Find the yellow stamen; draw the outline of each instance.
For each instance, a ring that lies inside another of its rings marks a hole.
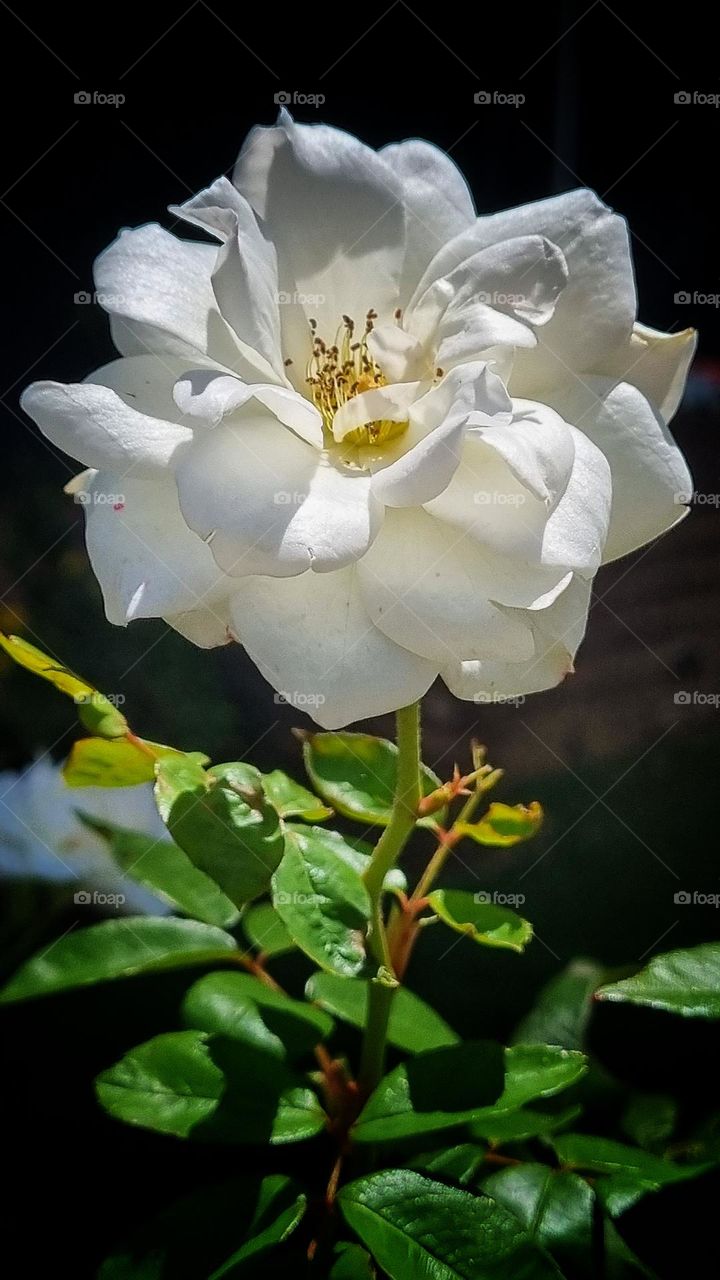
[[[350,316],[344,315],[333,346],[328,346],[317,334],[317,323],[311,319],[312,351],[307,367],[307,380],[312,400],[322,417],[325,430],[331,437],[335,414],[348,401],[364,392],[388,385],[387,379],[369,351],[368,340],[378,314],[372,309],[367,313],[364,333],[360,341],[353,341],[355,325]],[[342,442],[352,445],[377,445],[399,436],[407,429],[408,423],[379,419],[352,430]]]

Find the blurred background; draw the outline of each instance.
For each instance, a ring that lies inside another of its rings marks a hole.
[[[521,705],[481,707],[456,701],[438,684],[425,704],[425,759],[441,773],[468,762],[468,740],[477,735],[507,773],[497,796],[512,803],[539,799],[548,815],[540,838],[502,856],[463,852],[452,872],[458,882],[521,895],[539,939],[524,958],[470,950],[429,933],[410,978],[464,1034],[506,1036],[544,981],[579,953],[615,966],[636,964],[654,952],[717,938],[719,910],[683,898],[717,893],[717,778],[720,761],[720,519],[720,270],[713,189],[720,123],[716,58],[696,5],[664,18],[655,6],[611,7],[603,1],[503,11],[393,4],[258,12],[197,0],[190,7],[124,5],[122,12],[1,5],[6,70],[18,69],[20,88],[3,79],[5,151],[0,197],[5,325],[0,403],[3,420],[0,624],[58,655],[101,688],[123,694],[133,725],[148,738],[300,774],[299,749],[288,731],[304,717],[282,706],[237,646],[202,654],[158,621],[116,630],[106,622],[84,551],[82,510],[61,492],[78,467],[51,447],[18,408],[19,392],[33,378],[77,381],[113,356],[105,314],[92,301],[92,261],[122,227],[172,219],[164,211],[229,169],[251,124],[273,122],[276,94],[325,95],[323,106],[296,105],[296,118],[340,125],[376,146],[417,134],[451,152],[485,213],[587,184],[627,218],[632,230],[642,321],[663,330],[700,329],[700,353],[673,429],[696,478],[691,515],[665,539],[599,572],[588,632],[573,678]],[[5,1073],[25,1128],[16,1149],[18,1213],[43,1197],[51,1229],[35,1248],[69,1253],[80,1276],[162,1186],[180,1189],[199,1156],[113,1125],[94,1110],[89,1080],[131,1043],[174,1024],[183,981],[173,976],[18,1009],[10,1019]],[[612,1066],[623,1054],[644,1088],[674,1085],[691,1097],[699,1071],[716,1072],[718,1041],[706,1027],[684,1027],[681,1039],[663,1018],[602,1009],[596,1020],[599,1050]],[[47,686],[3,661],[0,665],[0,769],[13,771],[66,755],[76,730],[71,706]],[[72,894],[16,876],[0,884],[3,900],[0,965],[7,969],[78,922]],[[0,826],[15,855],[38,823],[44,785],[32,796],[7,773]],[[656,1196],[653,1222],[637,1221],[665,1266],[671,1247]],[[682,1209],[699,1250],[712,1248],[687,1200]],[[514,105],[473,100],[492,91],[524,98]],[[125,97],[120,105],[81,100],[94,92]],[[75,1043],[90,1019],[92,1042]]]

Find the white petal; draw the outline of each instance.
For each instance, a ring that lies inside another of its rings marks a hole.
[[[538,343],[533,329],[517,319],[483,303],[470,303],[458,308],[450,307],[443,316],[434,334],[436,363],[441,369],[448,370],[487,355],[493,347],[533,347]]]
[[[419,341],[407,333],[398,323],[374,326],[368,338],[368,348],[389,383],[406,382],[433,376],[435,370],[427,366],[427,357]]]
[[[427,511],[474,537],[488,547],[504,555],[519,557],[535,564],[539,563],[548,514],[547,504],[532,494],[515,476],[501,455],[472,432],[466,434],[460,465],[446,489],[426,505]]]
[[[389,640],[370,621],[357,590],[357,569],[352,567],[324,575],[308,574],[293,578],[252,577],[245,580],[231,604],[236,634],[265,677],[276,690],[326,728],[335,729],[352,722],[395,710],[420,699],[435,678],[437,667]]]
[[[171,206],[171,212],[218,237],[224,243],[213,272],[212,283],[220,311],[232,327],[249,360],[258,363],[252,353],[256,352],[265,364],[267,373],[273,373],[275,382],[286,383],[282,350],[280,302],[287,303],[288,297],[279,290],[277,260],[274,246],[266,237],[250,204],[227,178],[223,177],[181,206]],[[307,338],[307,325],[303,322],[302,337]],[[288,321],[286,306],[283,320]]]
[[[196,609],[164,618],[165,622],[185,638],[198,647],[206,649],[222,646],[230,642],[233,638],[230,629],[231,623],[228,602],[220,600],[211,607]]]
[[[212,279],[214,292],[221,314],[233,329],[247,358],[261,368],[255,353],[265,362],[268,374],[275,374],[274,381],[285,383],[281,334],[278,280],[274,249],[265,242],[253,218],[251,226],[255,234],[248,233],[239,222],[234,234],[230,235],[219,252]],[[252,216],[248,205],[248,216]]]
[[[691,363],[697,347],[697,332],[693,329],[667,334],[637,323],[628,342],[611,356],[592,368],[600,375],[608,375],[636,386],[660,413],[666,424],[672,419],[678,409]]]
[[[526,616],[533,630],[535,649],[533,657],[523,663],[503,662],[468,662],[445,668],[440,674],[450,690],[459,698],[478,702],[499,701],[520,697],[554,687],[573,671],[573,659],[585,633],[590,595],[590,584],[575,578],[556,601],[548,608],[540,612],[529,612]]]
[[[612,478],[609,464],[603,453],[580,431],[570,427],[575,447],[572,472],[565,491],[549,517],[543,537],[541,558],[544,565],[571,569],[584,577],[593,577],[602,561],[609,528],[612,497]]]
[[[112,469],[122,474],[130,471],[139,476],[160,473],[174,463],[193,438],[192,429],[177,423],[150,417],[132,408],[112,389],[90,383],[65,385],[51,382],[33,383],[23,394],[20,404],[36,422],[46,437],[68,454],[91,467]]]
[[[130,408],[146,415],[169,422],[182,422],[183,414],[176,403],[173,394],[174,383],[187,370],[187,360],[165,354],[160,357],[148,354],[119,358],[91,373],[84,381],[89,384],[100,385],[114,390]],[[214,366],[207,362],[207,367],[214,370]]]
[[[181,507],[186,521],[202,539],[206,539],[218,564],[230,575],[241,576],[253,573],[297,574],[310,566],[307,550],[298,559],[288,556],[281,560],[280,551],[287,526],[308,493],[319,455],[265,411],[245,409],[234,422],[225,422],[199,437],[176,473]]]
[[[494,607],[488,595],[497,581],[486,563],[488,559],[476,543],[421,510],[387,511],[383,529],[357,569],[364,602],[374,623],[395,642],[443,666],[466,659],[507,657],[518,662],[534,652],[529,625]]]
[[[390,506],[416,506],[430,501],[447,487],[459,463],[466,431],[475,424],[510,419],[511,405],[501,381],[484,363],[472,363],[453,369],[443,380],[410,406],[408,429],[393,446],[385,449],[381,467],[374,475],[373,488],[379,499]]]
[[[180,511],[174,482],[121,477],[109,472],[99,472],[88,486],[84,505],[87,519],[86,542],[93,569],[100,583],[108,619],[119,626],[137,618],[172,615],[212,604],[228,592],[208,547],[187,526]]]
[[[507,239],[499,243],[479,244],[470,255],[442,275],[454,306],[473,300],[512,315],[528,324],[544,326],[552,317],[557,301],[568,281],[568,271],[563,253],[555,243],[540,235],[525,235]],[[432,278],[438,266],[435,261],[427,273],[428,284],[421,282],[416,296],[408,307],[407,320],[410,325],[410,316],[423,309],[425,293],[437,293],[440,280]],[[475,231],[467,233],[459,239],[461,244],[482,238],[483,219],[475,224]],[[452,253],[452,246],[448,246],[447,253]]]
[[[177,473],[181,507],[190,526],[209,541],[215,559],[226,572],[236,577],[259,573],[276,576],[295,575],[311,568],[322,572],[359,559],[376,534],[383,508],[371,495],[369,474],[335,466],[268,416],[248,415],[231,424],[223,423],[196,443]]]
[[[374,421],[386,420],[396,422],[403,422],[409,419],[411,405],[417,400],[423,386],[420,382],[416,382],[392,384],[365,391],[349,399],[336,413],[333,420],[333,435],[339,443],[352,431]]]
[[[365,554],[377,535],[383,521],[383,507],[372,491],[372,479],[369,473],[345,468],[332,463],[326,458],[321,461],[312,478],[307,495],[297,508],[285,531],[279,553],[282,559],[290,555],[293,560],[309,559],[310,567],[317,572],[328,572],[356,562]]]
[[[693,487],[692,478],[682,455],[661,419],[640,391],[626,383],[593,376],[567,384],[552,394],[553,404],[564,417],[592,440],[608,459],[612,478],[612,511],[604,559],[611,560],[638,548],[670,528],[687,514],[683,503],[689,502]]]
[[[516,235],[532,231],[548,236],[563,251],[570,275],[551,322],[538,334],[538,348],[518,355],[512,383],[513,394],[536,396],[541,389],[567,377],[567,369],[579,371],[600,366],[606,357],[629,338],[635,320],[637,301],[628,230],[624,219],[613,213],[592,191],[582,189],[484,219],[487,235],[506,235],[510,226]]]
[[[401,298],[409,298],[427,266],[440,247],[475,221],[475,211],[472,196],[463,175],[447,154],[425,141],[414,139],[387,146],[380,151],[380,156],[390,167],[401,185],[403,207],[405,211],[407,243],[401,288]]]
[[[412,406],[412,421],[420,426],[427,432],[432,430],[452,414],[473,415],[473,424],[482,420],[510,423],[512,416],[512,404],[501,379],[483,362],[471,362],[452,371]]]
[[[407,433],[407,443],[411,446],[389,465],[376,472],[373,478],[373,491],[378,499],[390,507],[414,507],[430,501],[448,486],[460,462],[467,426],[467,417],[451,416],[433,431],[427,434],[411,427]]]
[[[493,448],[505,461],[512,472],[526,489],[550,508],[556,504],[568,484],[574,461],[574,446],[572,434],[567,424],[551,409],[544,405],[530,401],[513,400],[513,422],[471,427],[471,433]]]
[[[611,212],[592,191],[582,189],[479,219],[474,229],[463,233],[441,250],[426,272],[421,289],[449,273],[481,249],[518,237],[541,235],[560,249],[568,269],[568,282],[558,300],[552,319],[539,331],[537,348],[518,354],[512,387],[514,395],[536,397],[541,390],[566,376],[568,368],[579,371],[595,367],[629,339],[636,313],[636,296],[626,221]]]
[[[307,400],[288,388],[267,384],[247,384],[230,375],[202,369],[185,371],[173,388],[174,401],[183,414],[214,427],[226,416],[231,414],[253,399],[265,407],[282,423],[292,429],[303,439],[319,448],[323,445],[322,419],[315,407]]]
[[[169,212],[195,226],[214,235],[222,241],[235,234],[239,223],[248,234],[260,233],[254,214],[246,200],[226,177],[222,176],[209,186],[180,205],[169,205]],[[268,262],[272,262],[272,248],[267,244]]]
[[[94,269],[98,300],[111,317],[114,342],[123,355],[165,354],[190,358],[195,364],[203,356],[251,377],[257,377],[257,369],[245,360],[233,333],[220,314],[212,285],[212,273],[217,263],[218,251],[216,246],[181,241],[158,226],[150,224],[136,229],[123,231],[112,245],[97,258]]]
[[[371,308],[390,320],[398,301],[405,237],[402,189],[389,164],[350,135],[324,125],[296,125],[283,110],[276,127],[252,130],[242,150],[232,179],[256,211],[277,250],[280,289],[298,295],[307,316],[317,319],[319,334],[331,343],[344,312],[359,323]]]

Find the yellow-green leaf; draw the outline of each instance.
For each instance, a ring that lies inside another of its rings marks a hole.
[[[73,698],[78,708],[78,715],[82,722],[91,732],[110,739],[121,737],[129,731],[127,721],[110,699],[101,693],[85,680],[75,674],[57,660],[46,654],[35,646],[15,635],[6,636],[0,632],[0,645],[18,665],[48,681],[61,692]]]
[[[459,823],[456,828],[465,836],[484,846],[511,847],[534,836],[540,828],[544,816],[539,802],[532,802],[527,806],[521,805],[511,806],[498,802],[493,802],[478,823]]]
[[[184,754],[171,748],[139,739],[91,737],[78,740],[74,745],[63,767],[63,775],[68,786],[77,788],[90,786],[113,787],[124,787],[154,781],[156,759],[168,756],[180,756]]]
[[[488,894],[449,889],[430,893],[428,901],[431,908],[444,923],[457,932],[465,934],[476,942],[487,946],[511,949],[521,953],[533,937],[532,924],[506,907],[492,902]]]
[[[266,796],[282,818],[298,817],[308,822],[323,821],[332,816],[333,810],[322,803],[318,797],[295,781],[282,771],[278,769],[262,776],[262,785]]]

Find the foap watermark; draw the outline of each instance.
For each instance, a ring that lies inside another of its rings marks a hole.
[[[499,491],[478,490],[473,495],[473,500],[475,505],[484,506],[500,506],[517,507],[523,505],[526,500],[526,495],[518,493],[507,493]]]
[[[682,505],[686,506],[691,505],[720,507],[720,493],[706,493],[695,491],[684,491],[677,491],[673,496],[675,505]]]
[[[479,891],[473,894],[473,899],[476,904],[485,905],[496,905],[512,907],[521,907],[526,901],[526,896],[521,893],[507,893],[497,891]]]
[[[308,497],[308,493],[297,491],[276,491],[273,496],[273,504],[282,506],[287,505],[298,506],[305,502]]]
[[[720,104],[720,94],[716,92],[707,92],[698,90],[675,91],[674,95],[674,103],[678,105],[691,105],[710,106],[717,108]]]
[[[90,491],[80,490],[73,494],[73,500],[75,504],[83,506],[97,505],[102,506],[111,506],[114,511],[122,511],[125,507],[125,495],[94,490]]]
[[[318,108],[324,104],[326,100],[325,95],[321,93],[308,93],[296,90],[294,91],[277,91],[273,98],[275,105],[284,106],[309,106]]]
[[[321,904],[324,900],[321,896],[317,894],[297,892],[292,893],[281,891],[274,894],[274,901],[276,905],[312,906]]]
[[[274,701],[276,705],[290,705],[296,708],[301,709],[312,707],[320,707],[326,702],[325,694],[299,691],[290,692],[286,691],[277,691],[274,696]]]
[[[678,891],[674,893],[673,900],[676,905],[710,906],[716,909],[720,906],[720,893],[716,892],[707,893],[702,891],[694,890],[692,891]]]
[[[81,290],[74,293],[73,300],[75,305],[88,305],[97,304],[104,307],[121,307],[125,300],[123,295],[99,291]]]
[[[683,690],[675,692],[673,697],[674,705],[711,706],[717,710],[720,705],[720,693],[707,692],[699,690]]]
[[[513,308],[524,305],[527,301],[526,295],[516,293],[511,293],[500,291],[480,291],[474,295],[476,302],[494,307],[501,307],[505,306]]]
[[[506,695],[495,692],[481,692],[473,695],[473,702],[477,704],[491,704],[508,705],[517,708],[521,707],[526,701],[526,695]]]
[[[720,305],[720,293],[707,293],[697,290],[691,291],[685,290],[675,291],[674,298],[674,304],[679,305],[712,306],[717,309]]]
[[[79,890],[74,895],[74,904],[82,906],[93,906],[112,907],[117,909],[123,906],[126,901],[125,895],[121,893],[109,893],[96,890]]]
[[[319,293],[306,293],[296,290],[291,292],[285,291],[279,291],[277,295],[277,301],[278,305],[320,306],[326,302],[326,295]]]
[[[481,90],[475,92],[473,96],[474,104],[479,105],[510,106],[517,109],[526,102],[526,94],[518,92],[509,92],[498,90],[491,91],[487,90]]]
[[[125,104],[126,98],[125,93],[109,93],[101,91],[78,91],[74,93],[74,103],[77,105],[92,105],[111,106],[118,108]]]
[[[86,694],[78,694],[74,695],[73,700],[76,705],[96,705],[102,707],[103,704],[108,702],[115,707],[120,707],[125,704],[126,698],[124,694],[120,693],[113,693],[101,694],[96,691]]]

